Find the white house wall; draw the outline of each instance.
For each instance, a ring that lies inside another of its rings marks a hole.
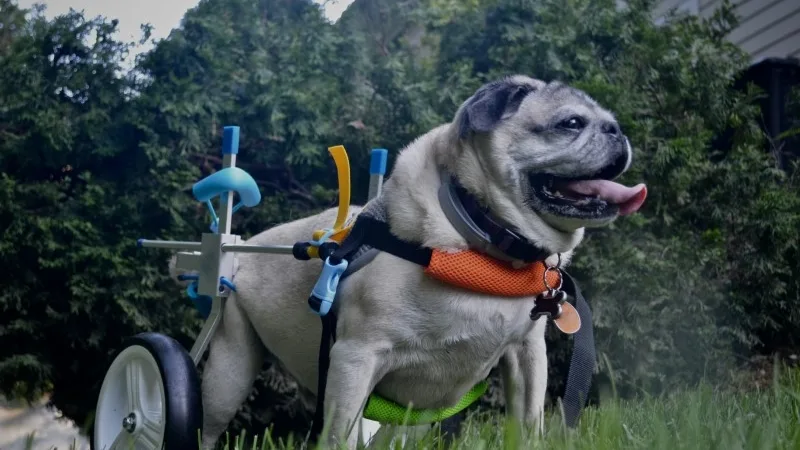
[[[781,58],[790,57],[800,58],[800,0],[733,0],[732,3],[739,18],[739,26],[730,34],[729,39],[751,55],[754,63],[766,58],[775,57]],[[655,20],[661,20],[663,15],[673,8],[707,17],[711,16],[721,4],[721,0],[662,0],[655,10]]]

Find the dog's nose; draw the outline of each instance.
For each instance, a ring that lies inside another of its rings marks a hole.
[[[621,133],[619,125],[613,122],[605,122],[601,125],[601,129],[603,133],[612,135],[613,136],[617,136]]]

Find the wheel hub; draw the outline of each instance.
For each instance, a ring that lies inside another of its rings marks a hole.
[[[135,413],[130,413],[129,415],[124,418],[122,422],[122,426],[127,432],[132,433],[135,431],[136,427],[136,417]]]

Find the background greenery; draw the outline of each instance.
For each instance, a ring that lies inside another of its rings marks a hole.
[[[616,113],[635,150],[635,163],[624,181],[648,183],[649,197],[642,212],[588,234],[572,268],[593,308],[600,363],[594,394],[614,385],[623,397],[665,392],[706,379],[726,384],[730,374],[755,356],[777,352],[787,356],[798,349],[800,313],[794,306],[800,296],[798,170],[777,171],[759,124],[755,90],[736,91],[732,85],[749,58],[724,38],[737,21],[727,3],[712,19],[674,16],[658,27],[652,19],[653,0],[632,0],[621,10],[614,0],[357,0],[335,25],[324,20],[320,7],[307,0],[203,0],[185,16],[182,26],[124,72],[122,63],[131,45],[114,39],[115,21],[72,13],[48,21],[38,11],[21,11],[12,0],[0,1],[0,285],[0,392],[28,398],[51,392],[53,404],[80,425],[90,428],[97,394],[108,364],[124,338],[143,330],[163,331],[190,347],[201,323],[184,292],[167,279],[165,251],[135,249],[136,238],[195,239],[209,226],[204,208],[189,195],[192,183],[218,168],[222,126],[241,126],[240,165],[256,177],[264,197],[260,206],[236,214],[233,229],[246,237],[276,224],[335,204],[335,171],[325,148],[345,144],[353,164],[354,202],[366,199],[368,152],[373,147],[387,147],[393,155],[418,135],[451,118],[457,107],[484,81],[516,71],[548,80],[560,79],[584,89]],[[294,397],[294,384],[275,368],[267,365],[231,429],[275,427],[275,435],[304,431],[310,415]],[[568,339],[552,333],[551,400],[562,393],[569,354]],[[492,407],[501,404],[494,388],[484,401]]]

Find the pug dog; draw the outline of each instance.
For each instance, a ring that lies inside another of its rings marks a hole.
[[[445,211],[438,194],[444,183],[457,182],[496,222],[546,253],[546,264],[567,266],[587,227],[600,227],[640,209],[647,191],[643,183],[629,188],[614,181],[632,165],[632,149],[614,116],[584,92],[558,81],[548,82],[516,74],[483,85],[459,107],[452,121],[426,132],[401,150],[379,196],[367,203],[366,208],[380,207],[393,235],[411,244],[453,253],[475,247]],[[424,275],[422,266],[382,251],[340,285],[335,307],[338,320],[324,395],[326,441],[355,450],[359,442],[359,421],[369,395],[374,392],[397,403],[418,408],[452,407],[497,365],[504,381],[508,414],[524,425],[541,431],[547,381],[546,317],[533,320],[528,315],[535,297],[525,299],[500,297],[468,291]],[[203,447],[211,449],[249,393],[266,357],[274,361],[296,380],[309,402],[317,395],[320,317],[310,310],[307,300],[320,274],[321,261],[302,261],[280,256],[241,253],[235,279],[237,290],[226,300],[221,324],[210,342],[208,359],[201,379],[204,410]],[[337,213],[333,208],[318,214],[275,226],[249,239],[246,244],[275,244],[307,241],[314,231],[331,225]],[[492,255],[524,266],[512,257],[495,247]],[[363,208],[353,205],[350,212],[357,215]]]

